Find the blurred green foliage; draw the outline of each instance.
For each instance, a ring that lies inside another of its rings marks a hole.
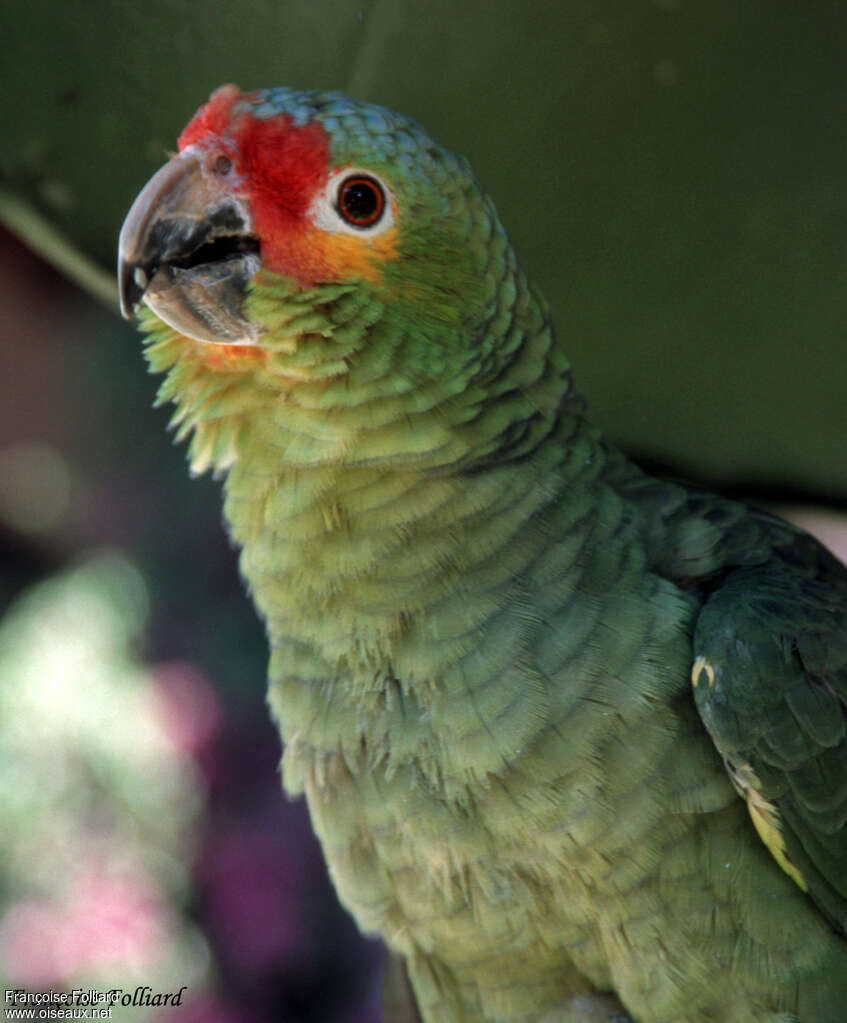
[[[542,0],[492,5],[482,0],[356,0],[238,0],[209,9],[177,0],[67,4],[34,0],[2,7],[4,125],[0,162],[0,216],[32,235],[35,219],[20,216],[20,204],[71,241],[94,265],[110,270],[121,219],[141,184],[162,161],[181,127],[214,86],[231,79],[244,86],[336,87],[414,115],[439,139],[468,156],[499,206],[529,272],[547,293],[596,422],[633,451],[716,481],[786,484],[826,497],[847,497],[845,295],[846,254],[841,232],[847,216],[845,113],[847,109],[847,11],[842,4],[715,0],[596,0],[555,5]]]

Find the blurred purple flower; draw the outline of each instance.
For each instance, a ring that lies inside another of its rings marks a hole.
[[[301,900],[308,893],[307,874],[297,849],[287,846],[284,830],[262,819],[249,822],[232,822],[230,829],[224,826],[205,851],[201,869],[210,925],[227,944],[227,956],[239,972],[256,974],[280,965],[287,971],[301,969],[309,958],[315,938],[313,922]]]

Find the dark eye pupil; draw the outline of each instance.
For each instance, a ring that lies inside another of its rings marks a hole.
[[[365,177],[351,177],[344,181],[339,192],[339,211],[346,221],[356,226],[364,227],[374,225],[382,215],[385,203],[384,195],[381,187],[375,180]]]

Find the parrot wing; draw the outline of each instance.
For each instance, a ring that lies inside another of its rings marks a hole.
[[[814,541],[799,533],[795,546],[762,567],[737,569],[724,578],[705,603],[697,622],[691,680],[697,709],[740,795],[745,799],[756,831],[784,871],[808,894],[837,929],[847,934],[847,569]]]

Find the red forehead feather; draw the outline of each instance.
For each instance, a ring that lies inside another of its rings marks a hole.
[[[314,122],[296,126],[289,115],[282,113],[270,118],[257,118],[249,110],[240,112],[233,119],[233,108],[239,100],[251,100],[252,94],[241,95],[236,85],[224,85],[215,91],[207,104],[200,108],[181,134],[178,144],[181,151],[193,144],[218,145],[233,161],[251,200],[255,228],[260,236],[269,241],[283,228],[290,230],[296,227],[315,194],[326,182],[330,157],[328,136],[320,124]]]
[[[238,168],[247,180],[255,224],[260,236],[269,237],[281,226],[291,227],[306,211],[315,195],[327,180],[330,157],[328,136],[320,124],[314,122],[299,126],[293,124],[289,115],[281,114],[269,119],[259,119],[246,112],[237,118],[230,130],[236,142]]]
[[[232,108],[239,97],[239,88],[231,83],[220,87],[213,92],[208,102],[200,108],[182,132],[178,140],[178,147],[180,151],[210,135],[219,135],[224,131],[229,121]]]

